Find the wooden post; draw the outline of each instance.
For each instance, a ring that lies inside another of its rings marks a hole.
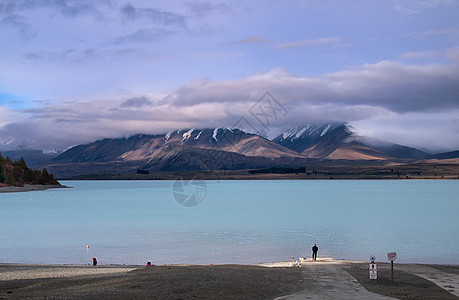
[[[395,262],[391,261],[391,281],[393,281],[393,267],[394,263]]]
[[[394,261],[397,257],[397,253],[396,252],[392,252],[387,254],[388,260],[392,261],[391,262],[391,281],[393,281],[393,265]]]

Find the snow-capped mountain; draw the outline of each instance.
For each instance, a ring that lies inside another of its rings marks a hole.
[[[283,132],[275,138],[272,141],[308,157],[325,157],[332,153],[335,150],[343,146],[353,134],[352,130],[346,123],[327,123],[323,124],[309,124],[289,129]]]
[[[115,174],[135,171],[136,169],[155,171],[241,169],[276,167],[293,167],[304,166],[320,160],[327,160],[329,164],[336,160],[357,161],[392,161],[424,159],[432,157],[422,151],[406,146],[378,141],[360,136],[346,123],[326,123],[324,124],[310,124],[286,130],[272,140],[237,129],[219,128],[197,129],[183,129],[155,135],[138,134],[130,137],[111,139],[104,139],[87,144],[76,146],[62,153],[44,165],[55,174],[59,176],[69,176],[85,174],[99,174],[104,173]],[[454,156],[452,152],[447,157]]]
[[[376,160],[399,159],[421,159],[426,158],[428,154],[417,149],[397,144],[380,141],[360,136],[347,123],[326,123],[322,124],[310,124],[290,129],[285,131],[272,140],[287,148],[295,151],[306,157],[313,158],[354,160]]]
[[[105,139],[88,144],[76,146],[54,158],[48,168],[57,174],[63,174],[69,168],[82,174],[81,168],[92,168],[93,172],[112,172],[117,169],[121,172],[138,169],[157,171],[176,170],[200,170],[238,168],[262,168],[276,160],[280,165],[305,159],[302,155],[257,135],[244,132],[238,129],[214,128],[216,129],[188,129],[169,132],[161,135],[145,135],[139,134],[127,138]]]
[[[291,157],[303,157],[295,152],[259,136],[254,134],[246,133],[238,129],[214,128],[216,129],[188,129],[175,131],[162,135],[135,135],[128,138],[108,139],[100,140],[89,144],[76,146],[63,153],[54,159],[53,162],[86,162],[90,161],[101,162],[111,161],[115,160],[120,161],[132,161],[150,159],[154,158],[161,150],[164,146],[181,146],[205,149],[210,149],[231,152],[241,154],[247,156],[259,156],[268,158]]]

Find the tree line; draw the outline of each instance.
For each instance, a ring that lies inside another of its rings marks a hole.
[[[25,161],[22,157],[16,161],[11,160],[9,156],[5,157],[0,153],[0,183],[13,186],[22,186],[25,184],[42,184],[59,185],[59,182],[54,178],[53,174],[51,174],[44,168],[41,170],[35,170],[31,169],[27,166]]]

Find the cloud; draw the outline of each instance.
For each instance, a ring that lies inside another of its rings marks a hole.
[[[410,15],[414,14],[418,14],[420,12],[419,10],[407,7],[404,6],[400,4],[396,4],[395,6],[394,4],[394,10],[395,10],[404,14]]]
[[[138,8],[133,6],[132,4],[128,3],[120,9],[120,11],[124,19],[130,21],[145,20],[150,23],[159,25],[168,26],[168,27],[173,26],[181,28],[187,28],[185,17],[179,14],[167,11],[157,9],[153,8]]]
[[[232,45],[247,44],[262,44],[271,43],[271,41],[262,37],[254,36],[253,36],[243,39],[230,42],[228,44]]]
[[[119,9],[120,14],[125,24],[137,26],[135,31],[129,34],[121,36],[113,40],[115,44],[136,43],[136,42],[147,43],[155,42],[162,39],[176,34],[183,33],[190,35],[197,35],[213,33],[215,32],[214,26],[208,24],[205,18],[210,18],[217,14],[227,14],[233,11],[224,4],[219,4],[202,1],[200,2],[189,2],[185,3],[185,7],[190,14],[178,13],[172,11],[150,7],[141,8],[130,3],[126,4]]]
[[[4,7],[8,8],[8,11],[13,12],[23,12],[27,10],[34,10],[46,8],[57,12],[64,16],[70,17],[74,17],[80,15],[87,14],[91,14],[98,15],[101,7],[111,7],[111,0],[81,0],[77,1],[71,0],[4,0],[3,3]]]
[[[223,60],[241,57],[245,56],[246,54],[242,52],[217,52],[215,53],[198,53],[193,56],[197,59],[204,60]]]
[[[376,118],[360,120],[352,123],[352,125],[357,132],[364,136],[369,136],[384,141],[389,141],[405,145],[409,145],[433,152],[444,152],[459,149],[459,145],[457,142],[459,139],[459,110],[457,109],[450,112],[443,112],[435,115],[423,113],[409,113],[401,115],[396,113],[381,115]]]
[[[48,7],[56,10],[64,16],[73,17],[85,14],[98,14],[98,6],[101,5],[107,6],[110,2],[106,0],[99,0],[93,1],[85,0],[87,1],[58,0],[51,0],[46,1],[46,0],[40,1],[35,1],[37,6]]]
[[[306,5],[283,5],[279,2],[209,1],[81,0],[0,0],[0,31],[8,43],[3,45],[1,90],[18,96],[25,104],[12,103],[1,111],[0,142],[14,139],[41,147],[63,147],[104,137],[113,137],[143,132],[160,132],[183,127],[197,127],[230,126],[241,117],[250,118],[249,108],[268,90],[288,111],[288,117],[273,121],[273,127],[286,127],[312,121],[337,121],[360,122],[383,120],[406,126],[406,130],[421,141],[429,140],[417,132],[413,122],[403,122],[404,117],[430,115],[433,124],[438,115],[452,121],[452,116],[444,112],[457,112],[459,90],[457,86],[459,54],[458,43],[459,31],[453,18],[454,4],[448,1],[396,1],[388,3],[419,14],[408,23],[405,18],[395,18],[389,26],[383,26],[394,12],[384,10],[385,6],[358,5],[358,11],[337,1],[317,6],[315,0]],[[309,24],[321,24],[312,37],[299,28],[310,28]],[[359,44],[369,31],[380,39]],[[429,9],[433,10],[427,23],[421,18]],[[339,34],[332,34],[336,24],[343,24]],[[333,58],[325,50],[330,47],[344,47],[334,48]],[[373,23],[362,31],[358,24]],[[47,102],[35,103],[29,99],[47,99]],[[450,121],[437,123],[452,127]],[[384,123],[374,121],[374,129]],[[296,74],[291,73],[277,66],[284,66]],[[377,62],[349,67],[362,62]],[[307,76],[305,67],[309,73],[323,75]],[[352,42],[354,47],[343,48]],[[414,40],[427,39],[429,43]],[[321,14],[332,11],[328,16]]]
[[[187,30],[187,21],[186,17],[180,14],[169,11],[153,8],[140,8],[128,3],[118,8],[114,2],[109,0],[82,0],[78,1],[70,0],[4,0],[0,5],[0,25],[10,26],[19,30],[23,38],[29,39],[35,37],[37,33],[29,23],[33,23],[32,17],[34,12],[39,10],[48,12],[50,19],[58,15],[68,18],[75,18],[87,15],[92,15],[99,21],[105,21],[113,16],[123,20],[128,23],[138,23],[139,27],[132,34],[120,37],[116,40],[120,42],[147,41],[153,41],[176,30]]]
[[[280,49],[285,48],[309,47],[313,46],[326,45],[337,46],[341,45],[342,39],[343,38],[337,37],[334,38],[325,38],[313,39],[309,39],[298,41],[285,43],[277,44],[275,47]]]
[[[36,36],[36,31],[32,29],[32,27],[26,22],[24,17],[18,14],[12,5],[8,5],[8,3],[0,3],[0,27],[9,26],[15,28],[19,31],[21,36],[23,40],[27,40],[32,38]]]
[[[4,117],[9,121],[0,126],[0,141],[9,141],[14,138],[18,142],[41,148],[61,148],[106,137],[128,136],[137,133],[163,133],[173,129],[231,126],[242,117],[250,121],[254,127],[259,127],[249,110],[268,90],[288,112],[287,116],[271,120],[270,129],[273,133],[278,129],[311,122],[328,121],[342,121],[357,124],[358,128],[374,129],[374,136],[389,138],[393,132],[393,140],[419,145],[431,145],[438,148],[459,149],[459,142],[457,129],[459,110],[458,94],[459,69],[457,65],[411,65],[388,61],[383,61],[375,64],[367,64],[342,71],[313,77],[292,74],[283,69],[278,69],[235,80],[215,81],[203,78],[193,80],[182,86],[165,94],[148,94],[118,99],[49,105],[20,111],[24,118],[17,120],[7,116],[13,111],[6,111]],[[421,127],[416,122],[416,116],[427,125]],[[429,126],[434,129],[418,130]],[[433,138],[437,144],[430,143]]]
[[[1,105],[0,103],[0,128],[3,126],[7,125],[9,123],[22,118],[20,118],[18,113],[11,109],[6,105]]]
[[[173,128],[185,128],[193,126],[197,123],[208,124],[213,123],[216,127],[220,119],[227,117],[225,112],[218,112],[218,104],[198,104],[192,107],[183,107],[165,104],[148,105],[149,98],[145,97],[131,98],[121,102],[117,101],[103,100],[47,106],[39,108],[22,111],[23,118],[14,118],[12,114],[20,114],[13,111],[5,111],[5,116],[0,108],[0,115],[3,120],[9,120],[0,126],[0,144],[7,142],[11,145],[23,145],[29,147],[48,150],[57,149],[66,149],[71,146],[82,143],[87,143],[101,138],[129,136],[138,133],[163,133]]]
[[[124,101],[120,104],[121,107],[126,108],[140,108],[146,106],[150,106],[154,103],[145,96],[140,96],[142,97],[138,97],[130,98]]]
[[[356,105],[368,105],[398,112],[419,111],[438,111],[457,106],[457,96],[459,92],[459,86],[455,83],[459,77],[459,70],[453,66],[433,65],[424,66],[406,65],[388,61],[375,64],[368,64],[343,71],[324,75],[316,77],[298,76],[291,74],[282,69],[276,69],[267,73],[257,74],[240,80],[215,82],[204,79],[193,80],[178,90],[175,95],[177,104],[186,105],[191,105],[197,102],[232,102],[250,99],[255,100],[254,95],[261,95],[265,91],[269,91],[283,98],[287,103],[330,104],[343,106]],[[436,102],[432,99],[442,99]]]
[[[158,28],[152,28],[150,29],[140,29],[130,34],[116,38],[113,42],[115,44],[121,44],[142,43],[148,43],[155,42],[164,38],[172,35],[174,32],[170,30]]]
[[[423,10],[440,6],[452,6],[458,3],[453,0],[393,0],[394,5],[393,9],[404,14],[408,14],[408,15],[421,13]]]
[[[230,7],[223,3],[215,3],[208,1],[188,1],[190,2],[186,2],[186,6],[192,15],[196,17],[203,17],[215,12],[223,14],[231,14],[235,13],[233,11]]]
[[[444,59],[452,62],[459,63],[459,46],[455,46],[447,49],[437,50],[426,51],[410,52],[402,54],[400,57],[404,59],[417,60],[422,60],[436,58]]]
[[[159,58],[154,55],[146,53],[140,49],[134,48],[103,49],[92,48],[87,48],[83,49],[66,49],[59,51],[43,51],[45,50],[28,52],[22,56],[22,60],[28,62],[57,62],[61,63],[62,62],[70,64],[77,64],[86,63],[89,61],[96,61],[100,62],[105,60],[109,61],[125,59],[132,59],[139,60],[146,59],[150,60]]]
[[[28,12],[43,9],[50,11],[51,17],[55,12],[65,17],[76,17],[81,15],[90,14],[98,17],[100,19],[103,14],[101,8],[110,7],[110,0],[82,0],[78,1],[68,0],[3,0],[0,4],[0,24],[11,26],[19,30],[23,38],[28,39],[35,37],[36,33],[29,24],[27,16]]]
[[[57,52],[43,51],[38,51],[30,52],[26,53],[23,55],[24,59],[32,61],[46,61],[61,60],[65,60],[72,56],[76,53],[75,49],[68,49]]]
[[[414,32],[402,35],[404,36],[402,37],[411,37],[416,39],[421,40],[427,39],[433,37],[445,37],[453,41],[457,41],[458,36],[459,38],[459,28],[457,27],[450,27],[452,28],[440,29],[435,29],[419,32]]]

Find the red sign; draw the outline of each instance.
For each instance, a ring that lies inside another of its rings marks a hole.
[[[387,254],[387,256],[388,260],[393,261],[395,261],[397,258],[397,253],[395,252],[391,252]]]
[[[377,278],[377,269],[376,264],[372,263],[370,263],[369,270],[370,279],[372,280],[376,280]]]

